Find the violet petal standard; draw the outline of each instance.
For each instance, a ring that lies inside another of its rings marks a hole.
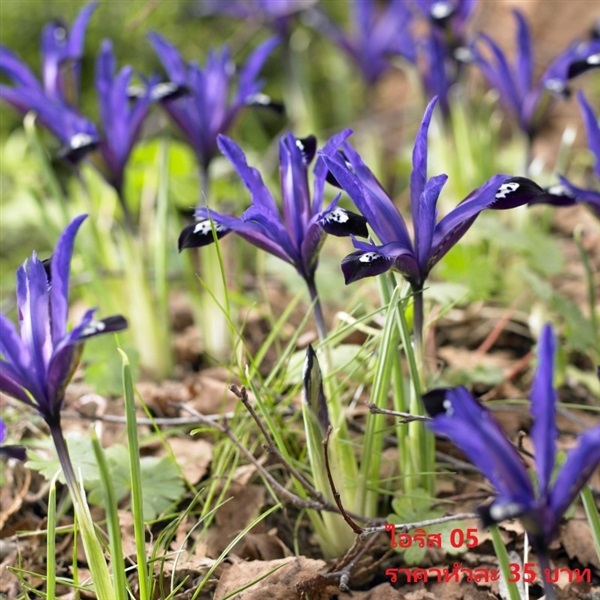
[[[413,153],[413,168],[410,184],[411,209],[414,226],[414,242],[410,237],[405,221],[397,208],[355,150],[347,143],[343,143],[338,152],[321,152],[324,161],[338,183],[346,192],[364,216],[379,240],[380,244],[353,242],[360,251],[348,255],[342,263],[342,270],[347,284],[365,277],[376,275],[394,267],[404,276],[415,290],[421,290],[431,269],[466,232],[483,209],[506,209],[525,204],[544,191],[525,178],[513,178],[500,174],[496,175],[474,191],[444,218],[437,222],[436,206],[439,195],[447,177],[440,175],[427,179],[427,133],[437,98],[434,98],[428,105],[415,141]]]
[[[324,231],[335,235],[367,235],[366,219],[337,206],[338,198],[334,199],[323,211],[323,198],[327,169],[322,159],[317,159],[314,169],[314,186],[311,194],[308,177],[309,166],[316,153],[316,139],[312,136],[302,139],[288,133],[280,138],[280,166],[281,212],[271,193],[265,185],[258,170],[248,165],[244,152],[234,141],[221,134],[218,141],[220,149],[232,164],[251,195],[252,205],[239,217],[219,213],[203,207],[195,213],[199,221],[185,228],[179,238],[179,249],[204,246],[233,231],[258,247],[293,265],[306,282],[313,279]],[[324,147],[324,151],[332,153],[351,132],[345,131],[331,138]]]
[[[95,82],[98,98],[103,135],[99,145],[99,152],[102,160],[93,162],[105,178],[115,189],[121,198],[123,190],[125,168],[135,144],[140,137],[142,126],[152,102],[151,91],[153,86],[147,86],[140,96],[132,98],[129,92],[133,69],[127,66],[122,68],[117,74],[112,42],[104,39],[96,63],[96,77]]]
[[[279,38],[271,38],[259,45],[249,57],[234,79],[236,69],[227,46],[219,51],[210,51],[204,69],[192,62],[186,63],[175,46],[156,33],[150,33],[148,37],[171,82],[187,91],[178,97],[165,97],[161,102],[170,117],[195,152],[199,164],[206,169],[218,151],[217,140],[218,135],[227,132],[243,108],[252,105],[267,106],[272,102],[268,97],[260,93],[265,82],[257,78],[264,63],[274,48],[279,42]]]
[[[535,134],[541,116],[539,112],[540,102],[544,93],[548,91],[559,97],[569,96],[568,84],[571,79],[591,69],[600,67],[600,40],[594,40],[574,43],[554,60],[536,84],[533,79],[534,60],[531,35],[526,19],[520,11],[515,9],[513,13],[517,22],[517,54],[515,63],[511,64],[500,48],[486,33],[479,36],[479,44],[485,45],[492,56],[487,57],[480,51],[478,43],[473,44],[473,51],[475,62],[481,69],[488,82],[500,94],[500,100],[506,109],[515,116],[522,131],[531,137]]]
[[[533,546],[538,552],[545,552],[557,529],[562,516],[600,463],[600,424],[579,436],[576,446],[570,450],[553,483],[550,478],[555,467],[557,431],[555,421],[556,392],[553,383],[555,348],[556,344],[551,325],[545,325],[538,346],[538,364],[531,394],[531,411],[534,422],[531,431],[535,452],[535,469],[537,477],[537,492],[534,487],[525,465],[515,448],[502,432],[495,418],[464,388],[436,390],[424,396],[425,407],[433,418],[427,425],[436,433],[449,437],[456,446],[463,451],[495,488],[496,497],[492,504],[479,510],[485,523],[489,524],[516,517],[521,518]]]
[[[412,25],[412,16],[405,4],[404,0],[391,0],[385,8],[379,10],[376,0],[361,0],[350,3],[352,24],[352,30],[348,33],[334,23],[322,11],[312,11],[309,16],[312,25],[330,39],[346,53],[359,69],[366,84],[372,85],[391,68],[391,57],[400,56],[412,63],[416,62],[416,48],[411,29]]]
[[[0,390],[36,409],[48,424],[53,425],[59,418],[65,390],[79,362],[85,340],[99,334],[120,331],[128,325],[122,316],[114,316],[99,321],[94,318],[95,309],[88,310],[78,325],[67,332],[69,274],[75,236],[86,215],[82,215],[73,220],[61,235],[50,263],[51,277],[35,253],[17,271],[17,302],[20,335],[6,315],[0,313]]]

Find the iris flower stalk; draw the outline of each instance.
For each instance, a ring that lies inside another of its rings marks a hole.
[[[417,47],[422,60],[420,71],[423,86],[429,98],[438,96],[441,110],[446,120],[450,117],[449,92],[451,88],[459,79],[465,64],[471,61],[472,54],[468,47],[467,29],[478,0],[417,0],[416,5],[429,22],[429,30],[423,38],[417,41]]]
[[[78,325],[67,331],[70,265],[75,237],[80,226],[88,215],[81,215],[72,221],[60,236],[52,258],[48,261],[40,261],[35,252],[17,271],[16,295],[20,334],[4,313],[0,314],[0,391],[16,399],[38,412],[49,428],[68,488],[79,516],[85,517],[85,505],[62,430],[61,415],[66,389],[79,363],[85,341],[98,335],[123,330],[127,325],[125,319],[118,315],[99,320],[95,318],[96,309],[87,310]],[[98,585],[106,580],[107,570],[97,538],[84,533],[84,542],[88,559]],[[98,589],[99,596],[110,598],[113,594],[102,595]]]
[[[557,531],[562,517],[600,463],[600,424],[580,434],[576,445],[567,453],[565,461],[553,477],[556,466],[556,441],[558,434],[555,420],[557,395],[554,385],[554,361],[556,353],[556,341],[551,326],[546,324],[541,334],[538,346],[538,363],[530,395],[532,421],[531,436],[535,450],[534,469],[538,485],[534,484],[521,457],[490,412],[484,407],[463,387],[429,392],[424,398],[425,406],[433,418],[428,424],[435,433],[449,438],[494,486],[495,497],[492,503],[479,509],[484,524],[489,525],[508,519],[519,518],[523,524],[530,542],[537,555],[542,571],[542,579],[548,600],[556,598],[553,588],[544,573],[549,567],[548,547]]]
[[[323,160],[317,159],[314,169],[314,186],[311,198],[308,176],[308,168],[315,156],[317,145],[314,135],[301,139],[289,133],[280,138],[279,144],[281,213],[273,196],[264,183],[258,170],[248,165],[244,152],[234,141],[222,135],[218,139],[219,148],[232,164],[251,195],[252,205],[239,217],[221,213],[202,206],[196,212],[197,222],[185,228],[180,235],[179,249],[205,246],[233,231],[252,244],[292,265],[305,282],[314,306],[314,314],[319,336],[323,341],[328,335],[315,280],[319,252],[326,232],[335,235],[346,235],[351,234],[367,236],[366,219],[337,206],[339,195],[323,210],[324,189],[327,176],[327,169]],[[331,138],[324,146],[324,153],[333,152],[350,132],[345,131]]]
[[[533,140],[543,120],[543,116],[552,97],[566,98],[570,97],[569,81],[591,69],[600,67],[600,40],[591,40],[575,42],[555,58],[536,83],[533,78],[535,68],[532,37],[525,16],[516,8],[513,13],[517,23],[517,46],[515,63],[511,64],[502,50],[488,35],[482,33],[472,47],[475,61],[492,88],[496,90],[506,111],[513,115],[528,141],[527,170],[530,166]],[[487,48],[489,56],[484,55],[481,50],[482,46]]]

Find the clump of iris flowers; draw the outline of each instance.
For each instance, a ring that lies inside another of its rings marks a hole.
[[[100,123],[99,127],[80,112],[78,105],[81,63],[86,25],[96,7],[96,3],[90,3],[82,9],[69,33],[64,25],[54,22],[45,27],[42,34],[42,85],[23,61],[7,48],[0,46],[0,71],[12,80],[13,85],[0,85],[0,99],[24,114],[33,110],[39,120],[63,145],[57,155],[73,164],[86,157],[102,176],[116,191],[128,226],[133,230],[133,221],[123,194],[125,169],[134,146],[141,134],[142,126],[154,97],[153,93],[157,82],[153,81],[138,94],[131,94],[133,69],[127,65],[117,73],[111,40],[104,40],[96,61],[95,81],[100,111]]]
[[[555,420],[557,395],[554,385],[554,362],[556,351],[555,337],[550,325],[545,325],[538,344],[538,364],[530,396],[533,421],[531,435],[535,451],[534,468],[537,484],[532,481],[525,463],[513,445],[507,438],[490,412],[484,407],[463,387],[429,392],[423,399],[426,409],[433,418],[428,425],[435,433],[448,437],[456,445],[493,485],[495,492],[495,501],[479,510],[484,523],[488,525],[512,518],[518,518],[522,521],[531,544],[536,552],[542,569],[549,567],[548,546],[557,531],[561,518],[572,503],[600,463],[600,424],[580,434],[576,445],[568,452],[565,460],[555,476],[557,430]],[[546,598],[555,598],[551,584],[542,576],[546,590]]]
[[[232,164],[252,196],[252,205],[239,217],[220,213],[205,207],[199,208],[196,213],[197,222],[185,228],[179,237],[179,249],[205,246],[231,232],[235,232],[249,242],[292,265],[307,284],[311,298],[315,303],[315,317],[319,334],[323,340],[326,336],[326,328],[315,284],[315,274],[320,249],[326,232],[335,235],[367,235],[366,222],[364,218],[337,206],[339,195],[323,211],[324,188],[328,173],[324,162],[321,158],[317,159],[314,169],[314,187],[311,195],[308,177],[308,169],[316,154],[317,142],[314,136],[301,139],[289,133],[280,138],[279,151],[282,213],[258,170],[249,166],[243,151],[234,141],[222,135],[218,138],[219,148]],[[327,154],[333,152],[348,135],[348,130],[333,137],[324,145],[323,152]]]
[[[62,431],[61,414],[66,388],[78,366],[85,341],[98,335],[123,330],[127,325],[125,319],[118,315],[99,320],[94,317],[96,309],[91,309],[86,312],[78,325],[71,330],[67,330],[70,265],[76,233],[87,215],[83,215],[76,218],[69,224],[60,237],[52,257],[49,261],[41,261],[35,253],[18,268],[16,291],[20,335],[13,324],[4,313],[0,313],[0,391],[18,400],[37,411],[49,427],[69,488],[76,489],[76,480]]]

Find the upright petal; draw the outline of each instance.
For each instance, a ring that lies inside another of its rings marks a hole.
[[[279,38],[272,37],[261,44],[252,52],[240,74],[239,79],[237,96],[239,104],[245,104],[260,91],[263,85],[262,81],[256,80],[266,60],[273,50],[280,42]]]
[[[0,71],[18,85],[25,88],[30,88],[41,92],[42,89],[38,80],[26,64],[14,53],[3,45],[0,45]]]
[[[308,181],[308,171],[301,151],[297,144],[296,138],[290,133],[281,137],[279,146],[280,180],[282,199],[282,209],[284,222],[289,235],[298,250],[302,243],[307,226],[311,216],[310,195]]]
[[[524,16],[520,10],[514,9],[513,13],[517,21],[517,40],[518,48],[516,78],[523,98],[531,88],[533,76],[533,60],[531,42],[531,36],[527,22]]]
[[[415,139],[412,156],[412,162],[413,168],[411,173],[410,184],[411,208],[413,220],[415,223],[419,222],[420,199],[425,187],[427,180],[427,165],[428,131],[434,109],[438,98],[434,97],[429,103],[426,109],[420,126]]]
[[[414,222],[414,230],[415,248],[417,260],[421,271],[425,272],[431,255],[433,239],[436,223],[436,207],[439,196],[443,187],[448,179],[447,175],[440,175],[431,178],[426,184],[419,199],[419,207],[417,216]]]
[[[533,488],[525,467],[519,455],[506,437],[493,417],[482,405],[477,402],[465,388],[459,388],[447,390],[441,406],[436,402],[432,405],[427,394],[424,398],[425,407],[434,419],[426,424],[436,433],[448,436],[458,448],[462,450],[469,459],[490,481],[501,498],[522,506],[524,511],[532,507],[535,502]]]
[[[170,79],[175,83],[182,86],[187,84],[187,67],[185,62],[175,46],[158,34],[154,32],[150,32],[147,36],[159,59],[162,63]]]
[[[52,342],[56,345],[61,338],[65,336],[68,317],[69,275],[75,237],[80,226],[88,216],[84,214],[74,219],[62,233],[57,243],[55,251],[50,264],[51,274],[50,297]]]
[[[403,218],[372,173],[366,166],[356,151],[349,144],[343,143],[341,151],[330,156],[322,155],[327,167],[336,179],[338,183],[350,197],[359,210],[366,218],[369,224],[383,244],[399,242],[408,250],[412,251],[412,244]]]
[[[591,106],[586,99],[582,91],[578,92],[578,100],[580,105],[585,127],[589,147],[595,157],[595,164],[594,168],[596,174],[600,179],[600,116],[595,114],[594,113]]]
[[[278,208],[271,194],[265,185],[259,172],[247,164],[246,157],[241,148],[231,139],[223,135],[218,135],[218,145],[221,151],[228,159],[234,167],[250,193],[254,204],[259,207],[262,207],[274,214],[278,214]]]
[[[542,503],[546,504],[549,491],[549,486],[555,462],[556,441],[557,433],[555,421],[557,396],[554,386],[554,376],[555,340],[551,326],[547,324],[543,329],[538,344],[538,363],[531,392],[531,411],[533,418],[531,433],[535,451],[536,468],[538,480],[539,496]]]
[[[549,506],[556,520],[566,511],[577,495],[600,464],[600,424],[580,436],[577,446],[568,452],[567,457],[552,487],[549,499]]]

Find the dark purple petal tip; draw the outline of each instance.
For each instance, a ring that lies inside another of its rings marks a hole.
[[[95,136],[85,133],[78,133],[71,138],[67,144],[60,148],[57,154],[57,157],[75,163],[79,162],[86,154],[95,150],[99,146],[100,140]]]
[[[574,61],[569,66],[567,70],[567,78],[570,79],[574,78],[592,69],[596,68],[600,68],[600,53],[595,53],[585,58]]]
[[[202,247],[210,244],[214,242],[213,227],[216,234],[217,239],[220,239],[227,234],[230,230],[220,224],[213,221],[211,226],[211,219],[202,219],[184,228],[179,236],[178,245],[179,252],[185,249]]]
[[[387,271],[393,266],[394,260],[383,255],[373,252],[356,251],[346,256],[341,263],[341,267],[346,284],[352,283],[360,279],[381,274]]]
[[[340,207],[337,207],[324,215],[319,221],[319,223],[325,232],[338,237],[346,237],[352,235],[367,238],[369,234],[368,235],[367,219],[361,215]]]
[[[121,315],[113,315],[103,319],[90,322],[82,331],[77,341],[83,341],[101,334],[112,333],[124,330],[128,327],[128,321]]]
[[[269,96],[263,93],[257,93],[246,99],[245,104],[247,106],[269,109],[278,115],[283,116],[286,112],[284,103],[273,99]]]
[[[300,151],[302,156],[303,161],[306,166],[310,165],[314,158],[317,150],[317,140],[314,135],[310,135],[304,138],[296,138],[296,145]]]
[[[441,414],[446,414],[450,406],[450,404],[446,398],[449,388],[437,388],[431,390],[421,396],[423,404],[429,416],[433,418]]]

